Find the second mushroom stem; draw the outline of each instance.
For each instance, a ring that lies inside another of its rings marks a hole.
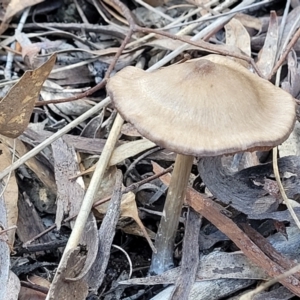
[[[173,267],[173,255],[175,239],[182,208],[187,187],[192,166],[194,157],[192,156],[177,154],[171,180],[168,191],[159,227],[156,235],[155,246],[157,250],[157,253],[153,253],[150,271],[151,274],[160,274]]]

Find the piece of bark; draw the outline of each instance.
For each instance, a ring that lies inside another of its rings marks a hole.
[[[52,143],[55,172],[55,178],[57,185],[57,209],[55,222],[59,230],[61,223],[66,215],[73,216],[78,214],[85,194],[84,182],[81,176],[73,180],[69,179],[80,174],[79,163],[78,165],[77,155],[73,146],[69,146],[62,138],[60,138]],[[87,256],[85,262],[84,268],[82,269],[79,277],[73,278],[73,280],[79,280],[89,271],[96,258],[98,248],[97,229],[96,221],[94,215],[90,213],[86,222],[84,232],[85,234],[80,237],[80,245],[85,245],[87,249]],[[75,221],[71,221],[71,227],[74,226]]]
[[[170,297],[170,299],[175,300],[188,299],[190,293],[194,284],[197,272],[199,261],[199,235],[201,223],[201,217],[191,208],[188,212],[186,222],[186,224],[183,242],[183,252],[182,256],[180,273]]]
[[[80,274],[80,273],[85,263],[85,257],[84,253],[81,253],[79,247],[75,248],[76,249],[72,249],[66,254],[67,258],[60,267],[59,271],[57,271],[58,276],[55,276],[50,288],[47,299],[52,300],[62,299],[67,300],[79,300],[86,299],[88,292],[88,286],[83,279],[75,281],[69,280],[76,277]]]
[[[88,282],[89,286],[91,292],[96,293],[103,281],[105,275],[105,271],[107,266],[110,255],[110,251],[112,243],[115,233],[116,227],[120,214],[121,200],[122,194],[121,190],[122,186],[122,174],[120,170],[118,170],[116,176],[116,182],[111,201],[98,233],[99,244],[97,256],[94,264],[90,270],[85,277],[86,281]]]
[[[51,144],[53,153],[55,174],[55,179],[57,186],[57,198],[56,202],[57,206],[55,222],[58,230],[60,230],[61,224],[66,214],[72,216],[78,213],[85,194],[83,178],[79,177],[75,180],[71,180],[69,179],[80,174],[79,166],[77,158],[77,155],[73,146],[69,146],[61,137]]]
[[[6,230],[7,228],[7,214],[4,199],[2,192],[4,188],[4,183],[3,185],[1,181],[0,184],[0,194],[2,195],[0,198],[0,278],[2,287],[0,289],[0,299],[7,299],[7,289],[9,280],[10,258],[10,250],[7,242],[8,240],[7,232],[1,232],[2,230]]]

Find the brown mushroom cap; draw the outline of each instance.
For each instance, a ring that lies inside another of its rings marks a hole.
[[[230,59],[219,55],[209,55],[204,58],[196,59],[180,64],[171,66],[149,73],[134,67],[126,67],[108,81],[107,90],[115,106],[124,119],[133,124],[142,135],[159,145],[178,153],[197,156],[212,156],[235,153],[241,151],[271,148],[281,143],[289,136],[295,121],[295,102],[292,96],[286,92],[254,74]]]

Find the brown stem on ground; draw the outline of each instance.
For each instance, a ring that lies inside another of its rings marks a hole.
[[[173,267],[173,255],[175,238],[177,230],[186,191],[194,157],[185,155],[178,154],[175,161],[174,169],[165,204],[159,227],[156,235],[155,246],[157,253],[153,253],[150,271],[151,274],[160,274]]]

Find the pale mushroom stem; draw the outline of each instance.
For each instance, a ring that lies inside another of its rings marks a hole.
[[[160,274],[173,267],[173,254],[175,238],[178,226],[184,199],[192,166],[194,157],[192,156],[177,154],[171,180],[168,191],[159,227],[156,236],[155,245],[157,252],[153,254],[150,270],[150,274]]]

